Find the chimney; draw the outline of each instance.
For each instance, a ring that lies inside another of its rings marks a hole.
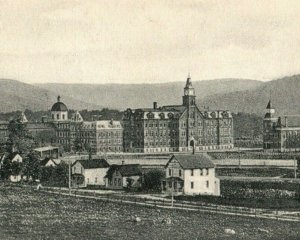
[[[153,102],[153,109],[157,109],[157,102]]]

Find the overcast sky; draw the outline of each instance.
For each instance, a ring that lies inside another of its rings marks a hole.
[[[236,0],[232,1],[220,0],[198,1],[188,0],[168,1],[160,0],[156,1],[96,0],[75,1],[7,0],[0,0],[0,54],[0,78],[10,78],[32,83],[50,82],[121,83],[138,83],[184,81],[189,71],[194,80],[222,78],[242,78],[267,80],[300,73],[300,1],[289,0],[275,1],[270,0],[246,1]]]

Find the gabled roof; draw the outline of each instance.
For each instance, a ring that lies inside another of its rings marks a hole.
[[[77,112],[73,113],[71,117],[72,121],[78,122],[82,122],[83,120],[83,118],[79,112],[80,111],[75,111]]]
[[[60,159],[46,158],[39,163],[43,166],[44,166],[50,161],[52,161],[55,165],[59,165],[62,161]]]
[[[103,168],[108,168],[109,166],[109,165],[105,159],[93,159],[89,160],[79,160],[75,161],[73,165],[75,165],[78,161],[82,165],[84,169],[88,169]]]
[[[166,167],[167,167],[171,160],[176,159],[179,163],[183,169],[195,169],[210,168],[214,168],[215,166],[213,162],[212,163],[212,159],[208,154],[204,153],[202,154],[176,154],[172,155],[172,156],[166,165]]]
[[[124,164],[120,165],[111,165],[111,166],[108,171],[106,177],[112,176],[113,172],[118,171],[119,171],[122,176],[124,177],[137,176],[141,176],[142,174],[141,168],[139,164]]]
[[[10,160],[12,160],[18,155],[20,154],[18,152],[14,152],[9,154],[8,153],[7,158]]]

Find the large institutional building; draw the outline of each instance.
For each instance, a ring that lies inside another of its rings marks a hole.
[[[158,107],[155,101],[152,108],[132,109],[126,109],[122,122],[124,130],[124,152],[140,152],[144,153],[161,152],[179,152],[208,150],[225,149],[233,148],[233,120],[230,112],[221,110],[211,111],[200,111],[196,104],[196,99],[195,92],[190,78],[188,76],[184,90],[184,95],[182,101],[182,105],[173,105]]]
[[[291,152],[300,151],[300,115],[288,115],[276,117],[275,114],[275,108],[271,107],[273,106],[270,100],[267,106],[263,124],[264,128],[263,141],[263,146],[266,151]]]
[[[82,117],[78,111],[72,115],[70,119],[68,117],[68,109],[64,103],[60,101],[60,96],[57,101],[52,107],[51,112],[52,121],[54,126],[56,130],[56,142],[60,145],[64,146],[65,150],[69,151],[73,150],[78,151],[83,148],[86,150],[89,150],[94,153],[101,152],[123,152],[123,129],[120,122],[112,120],[90,121],[84,121]]]
[[[211,111],[200,111],[196,104],[196,99],[195,92],[190,77],[187,78],[182,105],[173,105],[158,107],[156,101],[152,108],[137,109],[135,110],[127,109],[124,113],[122,122],[113,120],[91,121],[84,121],[78,110],[71,117],[67,107],[59,97],[51,109],[51,117],[49,121],[37,122],[31,123],[27,121],[26,116],[22,113],[21,121],[34,136],[39,136],[41,145],[51,144],[60,146],[66,151],[81,151],[84,149],[94,153],[127,152],[152,153],[157,152],[179,152],[225,149],[233,148],[233,120],[230,112],[221,110]],[[5,140],[8,136],[7,123],[0,122],[0,138]]]

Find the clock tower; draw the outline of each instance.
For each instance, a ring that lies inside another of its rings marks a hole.
[[[195,105],[195,97],[196,99],[195,93],[195,89],[193,88],[190,76],[190,74],[187,79],[185,88],[184,88],[183,105],[187,107]]]

